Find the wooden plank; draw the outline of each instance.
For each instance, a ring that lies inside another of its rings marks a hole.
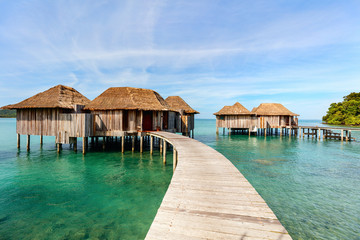
[[[262,198],[230,161],[213,149],[193,139],[166,132],[150,132],[151,139],[154,136],[171,143],[175,149],[173,161],[177,161],[173,177],[155,218],[147,234],[146,239],[265,239],[292,239]],[[235,122],[239,124],[239,118],[227,118]]]

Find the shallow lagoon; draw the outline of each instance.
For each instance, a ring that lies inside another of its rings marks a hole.
[[[20,152],[16,148],[15,119],[0,119],[0,239],[126,239],[143,239],[154,217],[172,176],[171,151],[169,151],[168,164],[163,166],[160,154],[156,150],[152,158],[147,150],[143,154],[127,152],[123,154],[116,150],[107,152],[97,151],[89,151],[85,157],[65,147],[60,156],[56,152],[53,137],[44,138],[45,143],[42,149],[39,148],[39,137],[32,137],[30,154],[26,152],[24,136]],[[223,153],[240,170],[267,202],[294,239],[358,239],[360,226],[360,142],[319,141],[314,139],[301,139],[285,137],[252,137],[236,135],[231,136],[215,135],[215,120],[196,120],[196,138]],[[319,121],[300,123],[304,125],[320,125]],[[352,133],[354,137],[360,139],[359,134]]]

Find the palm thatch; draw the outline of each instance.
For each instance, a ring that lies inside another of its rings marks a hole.
[[[188,114],[199,114],[199,112],[190,107],[181,97],[177,96],[170,96],[165,99],[165,100],[171,108],[179,112],[182,111],[183,111]]]
[[[43,92],[37,94],[16,104],[8,105],[1,108],[4,109],[15,109],[38,108],[57,108],[70,109],[74,109],[74,105],[85,105],[91,101],[76,90],[70,87],[62,85],[58,85]]]
[[[154,91],[149,89],[145,89],[128,87],[113,87],[109,88],[84,107],[85,110],[143,110],[163,111],[167,111],[172,110],[166,102],[158,93]]]
[[[282,105],[283,104],[277,103],[262,103],[257,107],[253,108],[252,113],[253,113],[257,115],[279,116],[299,116],[299,115],[292,112]]]
[[[230,106],[225,106],[219,111],[213,114],[216,115],[254,115],[251,112],[246,109],[243,105],[238,102],[237,101],[234,105]]]

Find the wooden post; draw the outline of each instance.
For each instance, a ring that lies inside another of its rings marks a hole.
[[[250,138],[251,133],[250,128],[248,128],[248,134]]]
[[[225,135],[225,128],[223,128],[223,135]]]
[[[163,150],[162,148],[163,146],[163,141],[160,137],[159,140],[159,149],[161,154]]]
[[[86,153],[86,147],[87,137],[83,137],[83,141],[82,152],[85,156]]]
[[[266,138],[267,134],[267,128],[265,128],[264,131],[264,135]]]
[[[132,138],[132,152],[134,152],[135,148],[135,136],[130,137]]]
[[[106,147],[106,137],[103,137],[103,144],[102,147],[104,151]]]
[[[74,139],[73,148],[76,153],[77,151],[77,138],[75,137]]]
[[[17,147],[19,150],[20,146],[20,134],[17,134]]]
[[[321,129],[319,127],[318,132],[318,138],[320,141],[321,137]]]
[[[343,141],[343,130],[341,130],[341,141]]]
[[[153,136],[150,136],[150,153],[152,156],[153,152]]]
[[[140,153],[144,152],[143,151],[143,136],[140,136]]]
[[[43,144],[43,135],[40,135],[40,146],[44,145]]]
[[[301,127],[299,127],[299,138],[301,138]]]
[[[124,150],[125,138],[124,134],[122,137],[121,135],[121,151],[123,154]]]
[[[216,127],[216,135],[219,135],[219,129],[220,128]]]
[[[31,150],[30,149],[30,135],[27,135],[27,151]]]
[[[194,140],[194,128],[192,131],[192,137]]]
[[[167,144],[165,140],[163,142],[163,163],[166,164],[166,156]]]
[[[352,141],[351,136],[351,130],[349,130],[349,140]]]
[[[345,130],[346,141],[348,141],[348,130]]]
[[[231,135],[231,130],[232,132],[231,128],[228,128],[229,135]]]
[[[175,171],[177,164],[177,152],[175,148],[173,148],[173,171]]]
[[[290,126],[289,131],[289,138],[291,138],[292,132],[292,128]]]
[[[57,143],[57,151],[59,154],[62,148],[62,144],[61,143]]]

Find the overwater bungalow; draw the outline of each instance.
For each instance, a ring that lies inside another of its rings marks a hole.
[[[174,118],[174,114],[168,114],[172,112],[170,107],[166,102],[158,93],[150,89],[146,89],[127,87],[113,87],[108,89],[85,106],[84,110],[88,111],[95,116],[94,122],[95,122],[94,136],[113,136],[136,135],[140,136],[143,132],[160,130],[175,131]]]
[[[299,115],[292,112],[285,107],[279,103],[263,103],[258,106],[252,109],[251,113],[255,114],[257,118],[257,127],[262,129],[266,128],[270,129],[275,128],[282,128],[298,126],[298,117]]]
[[[230,134],[233,131],[247,131],[250,135],[250,132],[254,130],[256,126],[256,118],[255,114],[246,109],[243,105],[238,102],[231,106],[225,106],[219,111],[213,114],[216,116],[216,131],[218,135],[219,128],[223,128],[223,132],[227,128]]]
[[[174,117],[175,121],[174,125],[176,126],[176,132],[180,132],[184,135],[189,136],[191,135],[192,138],[194,138],[195,118],[195,114],[199,114],[199,112],[190,107],[181,97],[177,96],[170,96],[165,99],[165,100],[168,104],[173,110],[177,111]]]
[[[8,105],[1,108],[6,109],[16,109],[17,111],[16,131],[18,135],[18,147],[20,147],[20,135],[27,135],[27,149],[30,149],[30,135],[37,135],[41,136],[40,140],[42,144],[42,136],[56,136],[56,142],[59,142],[59,138],[61,138],[61,128],[64,115],[75,113],[81,113],[84,106],[91,101],[73,88],[61,85],[58,85],[43,92],[37,94],[16,104]]]

